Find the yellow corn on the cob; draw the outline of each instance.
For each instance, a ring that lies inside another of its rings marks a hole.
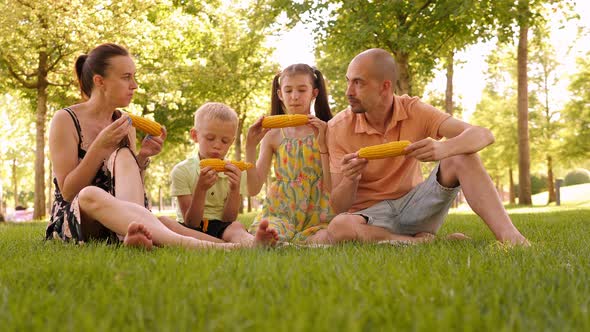
[[[303,125],[308,123],[309,119],[307,115],[301,114],[284,114],[286,115],[281,115],[265,116],[262,122],[262,128],[276,128],[291,127]]]
[[[395,141],[383,144],[370,146],[366,147],[360,149],[358,153],[360,158],[371,159],[378,159],[390,157],[395,157],[404,154],[404,148],[412,143],[409,141],[406,140],[402,141]]]
[[[227,161],[225,160],[214,158],[209,158],[207,159],[202,159],[200,162],[200,168],[208,167],[212,167],[215,171],[220,172],[226,171],[225,166]],[[237,167],[242,171],[255,167],[252,163],[241,161],[228,161]]]
[[[153,136],[159,136],[163,133],[161,131],[163,127],[158,123],[149,119],[131,114],[128,114],[132,121],[132,125],[136,128],[144,132]]]

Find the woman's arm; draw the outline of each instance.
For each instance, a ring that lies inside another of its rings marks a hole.
[[[129,124],[125,118],[119,119],[104,129],[90,146],[84,158],[79,163],[77,150],[78,142],[77,132],[71,117],[66,111],[60,110],[55,115],[50,123],[49,140],[50,158],[52,162],[53,170],[57,179],[58,185],[63,196],[66,201],[71,201],[78,193],[82,189],[90,184],[96,175],[104,160],[113,152],[116,145],[112,142],[122,139],[129,130]]]

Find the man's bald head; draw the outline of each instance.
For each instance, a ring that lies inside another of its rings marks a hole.
[[[359,65],[363,66],[371,76],[371,78],[383,81],[388,80],[392,82],[392,91],[395,86],[397,81],[397,67],[394,59],[390,53],[383,49],[378,48],[374,48],[362,52],[353,59],[351,63],[355,62]]]

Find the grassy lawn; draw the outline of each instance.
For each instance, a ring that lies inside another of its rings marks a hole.
[[[534,245],[530,248],[503,248],[495,244],[492,235],[476,216],[466,213],[452,213],[440,234],[462,231],[474,239],[467,242],[436,241],[425,245],[406,247],[348,244],[325,249],[280,248],[271,250],[253,249],[232,252],[212,251],[191,251],[175,248],[168,248],[147,252],[97,243],[78,246],[41,241],[44,223],[0,224],[0,331],[57,330],[85,330],[224,331],[316,331],[431,330],[492,331],[521,330],[590,331],[590,208],[553,208],[514,212],[513,221]],[[253,215],[245,215],[242,220],[248,222]]]

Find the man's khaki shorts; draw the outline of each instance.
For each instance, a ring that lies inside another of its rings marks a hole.
[[[395,234],[412,235],[422,232],[426,232],[434,234],[439,230],[445,218],[452,203],[461,187],[449,188],[444,187],[438,182],[437,177],[440,166],[440,162],[431,173],[428,178],[405,195],[397,199],[382,201],[368,208],[350,214],[363,216],[367,222],[367,224],[384,228]]]

